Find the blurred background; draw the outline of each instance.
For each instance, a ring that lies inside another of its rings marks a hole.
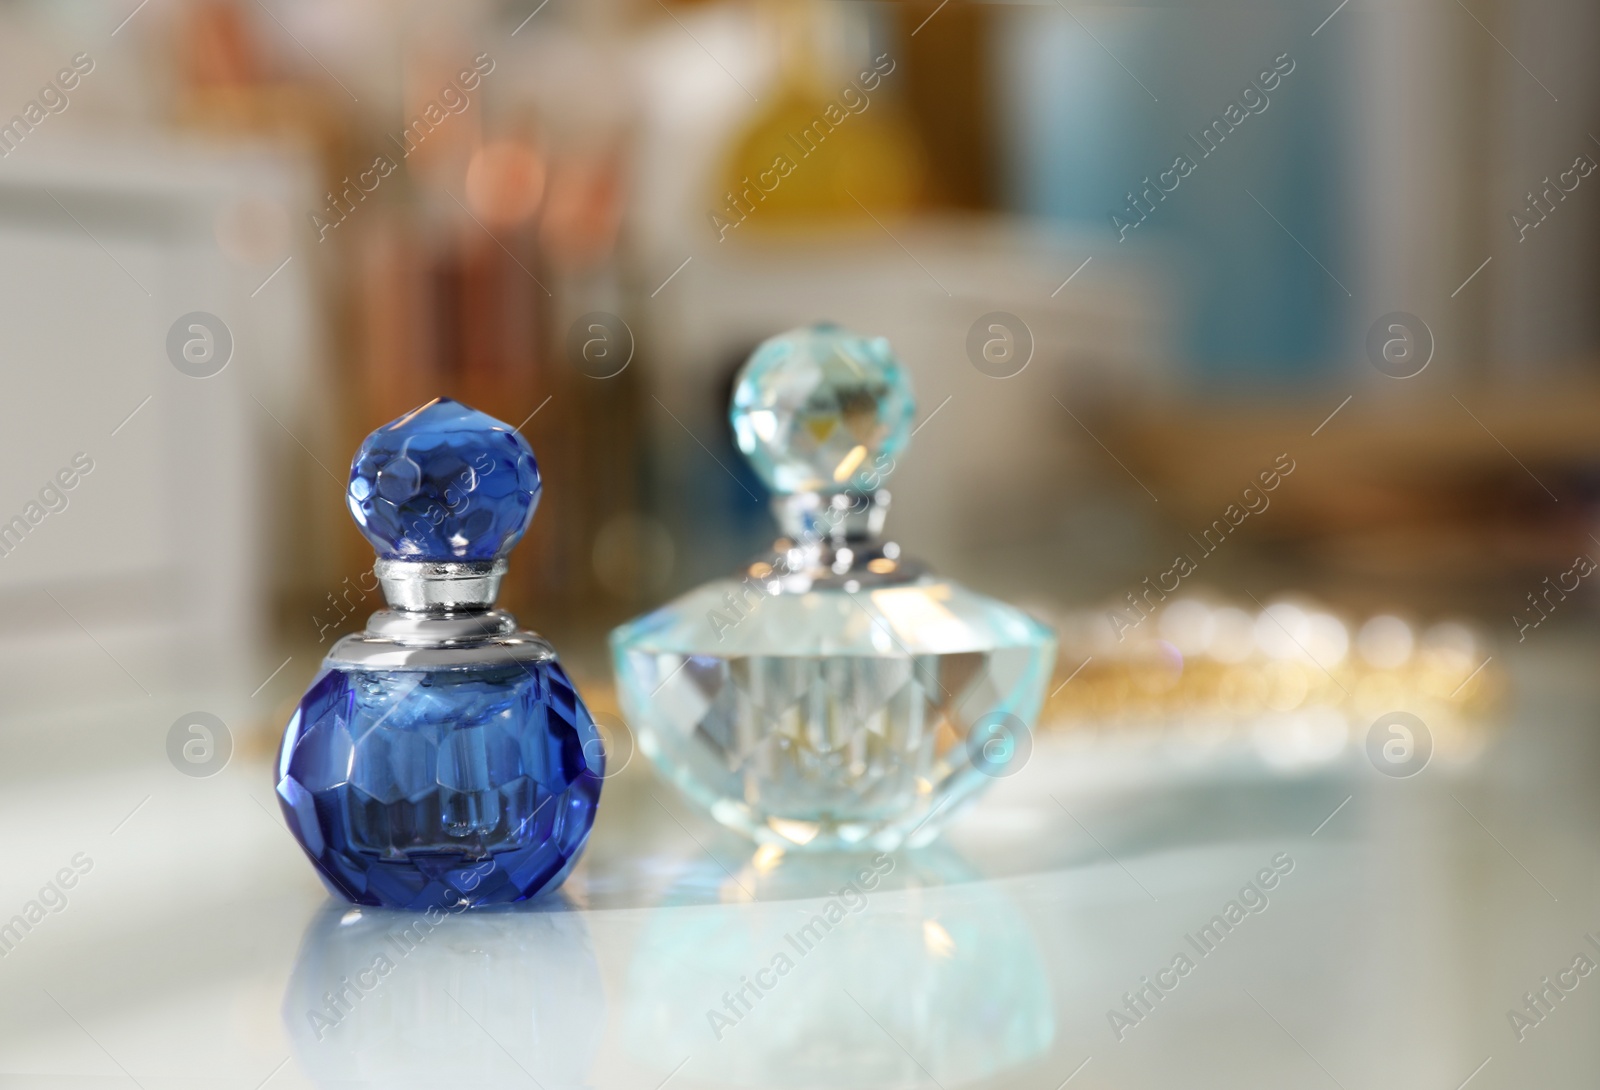
[[[741,562],[773,534],[762,489],[731,443],[724,410],[735,368],[763,336],[823,318],[888,336],[910,367],[920,400],[916,445],[894,478],[893,534],[947,574],[1035,609],[1064,627],[1062,675],[1103,644],[1102,664],[1126,650],[1131,595],[1153,611],[1179,552],[1197,564],[1181,588],[1252,614],[1288,593],[1338,617],[1351,660],[1364,617],[1398,615],[1409,639],[1458,618],[1434,640],[1470,657],[1583,613],[1592,594],[1568,575],[1596,525],[1600,222],[1591,117],[1600,104],[1600,74],[1583,59],[1600,14],[1579,3],[1096,7],[1051,3],[573,0],[439,5],[368,0],[0,4],[0,299],[8,377],[0,466],[2,677],[8,715],[99,723],[93,754],[150,740],[81,709],[132,706],[152,728],[201,700],[265,750],[321,654],[381,603],[340,495],[350,455],[365,432],[435,395],[453,395],[523,428],[548,482],[534,529],[515,555],[505,603],[554,640],[587,684],[604,688],[603,633],[614,623]],[[1274,467],[1294,467],[1266,497],[1244,491]]]

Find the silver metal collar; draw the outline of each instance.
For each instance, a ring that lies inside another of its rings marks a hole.
[[[553,648],[537,633],[519,628],[509,612],[492,607],[508,563],[504,560],[447,562],[379,558],[374,567],[390,609],[373,613],[364,632],[346,636],[336,643],[324,661],[324,666],[392,670],[478,667],[543,661],[555,658]]]
[[[772,507],[783,534],[774,544],[771,551],[748,565],[746,576],[762,584],[768,593],[805,593],[813,589],[834,588],[852,590],[912,583],[927,571],[921,563],[903,558],[896,543],[879,540],[891,499],[887,489],[870,493],[848,492],[827,496],[816,493],[798,493],[773,497]]]
[[[386,600],[393,610],[417,613],[487,610],[494,604],[502,578],[509,567],[505,558],[490,561],[427,561],[396,559],[378,559],[373,569],[380,582]]]
[[[550,645],[537,633],[519,629],[510,613],[499,609],[466,613],[440,613],[428,616],[397,611],[379,611],[370,618],[367,631],[342,638],[332,648],[323,665],[381,669],[420,669],[522,663],[549,660],[556,656]]]

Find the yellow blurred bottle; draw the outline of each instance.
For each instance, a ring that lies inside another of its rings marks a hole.
[[[773,0],[772,9],[783,44],[778,86],[764,97],[760,109],[732,145],[713,204],[712,223],[722,238],[763,230],[783,229],[821,221],[868,220],[868,212],[880,218],[902,214],[915,205],[924,174],[924,160],[915,135],[895,106],[891,93],[899,62],[882,53],[849,78],[825,76],[814,45],[817,23],[811,0]]]

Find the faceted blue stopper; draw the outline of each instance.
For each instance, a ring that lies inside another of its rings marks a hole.
[[[891,461],[908,445],[915,406],[908,375],[884,338],[867,338],[827,323],[782,333],[760,344],[740,371],[729,414],[739,447],[775,493],[872,491],[885,470],[881,460]]]
[[[543,486],[532,450],[520,434],[509,425],[451,399],[438,398],[371,433],[363,443],[352,462],[346,502],[357,525],[382,558],[433,561],[485,561],[507,554],[528,528]]]

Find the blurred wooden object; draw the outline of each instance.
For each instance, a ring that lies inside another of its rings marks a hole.
[[[1308,557],[1350,573],[1421,580],[1491,580],[1571,560],[1577,550],[1598,555],[1594,499],[1600,488],[1600,384],[1577,384],[1538,392],[1466,387],[1456,394],[1439,385],[1398,394],[1392,389],[1359,388],[1344,405],[1336,391],[1318,403],[1162,402],[1103,406],[1077,414],[1158,498],[1164,515],[1195,531],[1211,524],[1282,453],[1294,459],[1295,471],[1269,497],[1270,513],[1252,521],[1251,542],[1296,546]]]
[[[533,447],[546,483],[533,526],[515,551],[501,602],[541,627],[591,613],[607,592],[593,561],[596,540],[610,521],[637,505],[637,371],[632,366],[612,379],[593,379],[566,357],[566,326],[557,322],[563,280],[542,261],[533,224],[495,235],[463,215],[446,227],[419,228],[414,214],[382,215],[374,208],[362,240],[357,350],[352,371],[350,449],[370,430],[437,396],[452,396],[518,427]],[[352,531],[346,537],[351,571],[370,563],[370,550]],[[616,603],[617,620],[637,602]]]

